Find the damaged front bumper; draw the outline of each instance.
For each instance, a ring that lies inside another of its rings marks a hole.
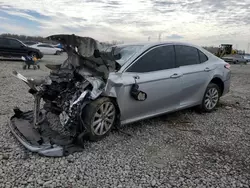
[[[41,143],[39,142],[43,140],[43,137],[38,131],[34,129],[30,123],[27,120],[13,116],[9,122],[9,125],[8,123],[10,129],[13,134],[22,145],[27,149],[32,152],[35,152],[40,154],[44,156],[56,157],[64,156],[65,152],[63,147],[55,144],[49,143]]]
[[[78,152],[84,149],[76,144],[76,139],[70,136],[66,135],[62,135],[55,131],[50,127],[44,111],[41,112],[39,116],[40,121],[38,129],[34,128],[33,121],[33,111],[23,112],[22,113],[19,109],[15,109],[15,115],[11,117],[8,125],[10,129],[13,134],[22,145],[27,149],[32,152],[34,152],[44,156],[53,157],[57,157],[66,156],[74,152]]]
[[[25,82],[30,88],[30,90],[34,97],[34,108],[32,111],[24,112],[17,108],[14,109],[14,116],[12,116],[8,124],[10,129],[13,134],[23,146],[29,150],[29,151],[38,153],[44,156],[52,157],[56,157],[65,156],[73,152],[82,150],[82,147],[77,146],[76,140],[72,135],[62,134],[52,128],[48,117],[47,116],[48,112],[45,110],[40,108],[41,97],[37,89],[36,89],[34,80],[30,80],[26,78],[17,72],[13,72],[15,76]]]

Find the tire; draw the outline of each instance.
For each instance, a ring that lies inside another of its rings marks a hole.
[[[221,94],[221,90],[220,90],[219,86],[213,83],[210,83],[206,89],[205,93],[203,97],[202,104],[200,106],[200,110],[204,112],[209,112],[213,111],[216,107],[218,105]]]
[[[107,136],[113,127],[116,121],[117,110],[115,104],[111,99],[106,97],[102,97],[102,98],[97,99],[89,104],[85,107],[82,113],[82,119],[85,125],[84,125],[87,131],[87,136],[90,141],[97,141]],[[107,116],[101,114],[105,113],[109,116]]]
[[[38,58],[38,54],[34,52],[29,52],[29,54],[30,56]]]
[[[34,65],[33,68],[35,71],[37,69],[36,65]]]
[[[37,65],[38,69],[40,69],[40,65]]]
[[[27,66],[28,65],[23,65],[23,70],[26,70]]]
[[[56,51],[55,55],[60,55],[60,51]]]

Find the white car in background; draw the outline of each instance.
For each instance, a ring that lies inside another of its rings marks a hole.
[[[49,55],[60,55],[62,53],[62,49],[54,47],[53,45],[42,43],[37,43],[39,44],[35,44],[31,46],[30,47],[38,49],[44,54]]]

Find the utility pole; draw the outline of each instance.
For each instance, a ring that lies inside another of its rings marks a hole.
[[[158,40],[161,41],[161,37],[162,33],[159,33]]]

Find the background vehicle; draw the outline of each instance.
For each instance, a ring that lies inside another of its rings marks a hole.
[[[250,62],[250,55],[247,55],[247,53],[244,57],[244,59],[248,60],[246,61],[249,62]]]
[[[236,54],[234,55],[226,55],[222,57],[223,60],[229,63],[237,64],[240,63],[245,63],[245,64],[249,61],[242,55]]]
[[[41,43],[33,45],[30,47],[38,49],[44,54],[51,55],[57,55],[61,54],[63,50],[59,48],[57,48],[52,45],[43,43]]]
[[[22,42],[28,46],[35,45],[35,44],[39,44],[41,42],[31,41],[24,41]]]
[[[18,40],[13,38],[10,38],[0,37],[0,56],[7,57],[19,57],[28,55],[40,59],[43,57],[43,54],[37,49],[26,46],[25,44]]]

